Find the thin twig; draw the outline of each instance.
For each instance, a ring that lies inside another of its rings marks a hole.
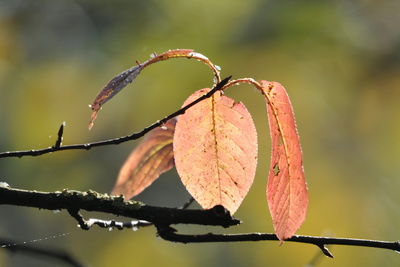
[[[186,209],[193,203],[195,199],[193,197],[189,197],[191,198],[186,202],[184,204],[181,208],[182,209]]]
[[[58,132],[58,136],[55,144],[53,147],[55,148],[59,148],[62,144],[63,137],[63,133],[65,125],[65,122],[63,122],[60,127]]]
[[[84,230],[88,230],[92,228],[93,225],[97,225],[101,228],[115,228],[119,230],[123,230],[125,228],[136,229],[136,230],[140,227],[150,226],[154,224],[151,223],[146,221],[141,220],[137,220],[126,222],[122,222],[114,220],[105,220],[93,218],[88,219],[90,220],[85,220],[81,214],[77,210],[73,209],[68,209],[69,214],[78,221],[79,225],[80,228]]]
[[[169,241],[183,243],[188,243],[233,242],[258,241],[266,241],[270,240],[275,241],[279,241],[275,234],[265,233],[228,234],[214,234],[210,233],[201,235],[186,235],[177,233],[176,230],[170,227],[160,227],[158,230],[158,235],[164,239]],[[296,242],[317,245],[326,256],[333,258],[333,256],[326,247],[326,245],[342,245],[377,248],[393,250],[393,251],[400,252],[400,241],[382,241],[362,239],[343,238],[323,237],[295,235],[292,237],[284,241],[287,242]]]
[[[88,150],[95,147],[110,145],[117,145],[129,141],[138,139],[142,137],[150,131],[165,124],[169,120],[179,115],[185,114],[186,110],[190,108],[196,104],[212,96],[217,91],[222,89],[228,82],[231,76],[229,76],[213,87],[210,91],[191,103],[187,105],[175,112],[167,116],[160,120],[145,128],[141,131],[130,135],[112,139],[102,141],[83,144],[67,145],[63,146],[61,145],[63,125],[60,129],[58,137],[59,138],[54,146],[43,149],[36,150],[14,151],[4,152],[0,153],[0,158],[12,157],[35,156],[39,156],[44,154],[67,150]]]

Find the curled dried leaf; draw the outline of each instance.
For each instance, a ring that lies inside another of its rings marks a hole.
[[[108,82],[98,94],[93,102],[90,106],[93,111],[89,125],[89,131],[93,126],[98,112],[103,105],[114,96],[135,79],[143,69],[152,64],[157,62],[166,60],[174,58],[194,58],[199,60],[203,62],[211,68],[215,76],[216,84],[220,82],[219,68],[212,63],[207,57],[190,49],[178,49],[168,51],[159,55],[155,53],[151,54],[151,59],[141,64],[142,63],[137,62],[138,65],[131,68],[121,73],[116,76],[109,82]]]

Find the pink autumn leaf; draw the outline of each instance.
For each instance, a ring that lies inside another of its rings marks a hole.
[[[267,190],[267,199],[274,226],[275,232],[280,241],[291,238],[305,220],[308,203],[308,195],[303,166],[302,152],[292,107],[288,96],[284,88],[281,84],[274,82],[260,81],[263,88],[263,93],[267,100],[267,106],[272,146],[271,164],[268,177]]]
[[[176,168],[183,183],[189,192],[204,209],[208,209],[218,205],[222,205],[233,214],[238,208],[253,182],[257,163],[257,139],[256,130],[250,114],[242,103],[236,103],[230,98],[223,95],[218,91],[211,97],[195,105],[178,118],[173,142]],[[186,100],[185,105],[207,93],[211,89],[203,89],[194,93]]]

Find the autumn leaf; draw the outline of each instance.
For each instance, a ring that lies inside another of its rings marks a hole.
[[[113,78],[110,82],[106,84],[96,97],[92,104],[91,103],[90,108],[94,111],[91,117],[89,127],[89,131],[93,127],[93,123],[97,116],[97,113],[100,109],[103,104],[104,104],[125,87],[125,86],[133,81],[143,68],[143,67],[139,65],[131,68],[121,73]]]
[[[112,194],[116,195],[123,194],[127,200],[137,195],[150,185],[163,173],[171,169],[174,165],[172,141],[176,122],[176,118],[170,120],[164,125],[151,131],[149,134],[133,151],[120,170],[118,178],[113,190]]]
[[[202,101],[186,111],[183,115],[179,116],[175,131],[173,144],[176,168],[183,183],[189,192],[204,209],[208,209],[218,205],[222,205],[233,214],[237,210],[248,191],[254,179],[257,162],[257,136],[255,127],[250,114],[242,103],[235,103],[233,99],[223,95],[219,90],[211,97]],[[191,95],[185,102],[184,106],[207,92],[211,89],[202,89]]]
[[[89,126],[89,131],[93,126],[98,112],[103,105],[114,96],[135,79],[143,69],[147,67],[152,64],[162,61],[174,58],[193,58],[203,62],[211,68],[213,72],[215,77],[216,83],[220,83],[219,67],[214,65],[207,57],[199,53],[195,52],[191,49],[177,49],[165,52],[159,55],[155,53],[151,54],[151,59],[150,59],[143,63],[136,62],[137,65],[129,69],[124,71],[113,78],[106,84],[98,94],[93,102],[90,106],[93,111],[90,121]]]
[[[275,232],[281,243],[286,239],[291,238],[305,220],[308,203],[308,196],[302,160],[302,152],[292,107],[288,96],[284,88],[281,84],[274,82],[260,81],[263,93],[267,100],[267,106],[272,146],[271,164],[268,178],[267,189],[267,199],[274,226]]]

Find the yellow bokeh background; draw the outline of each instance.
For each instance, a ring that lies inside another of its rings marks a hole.
[[[400,107],[398,103],[400,98],[400,3],[395,0],[371,1],[293,1],[262,0],[232,1],[177,0],[173,1],[72,1],[68,0],[40,1],[0,0],[0,152],[45,148],[54,145],[59,127],[65,120],[64,144],[86,143],[127,135],[140,130],[178,109],[187,97],[196,90],[213,85],[213,75],[204,64],[193,60],[175,59],[153,65],[142,72],[135,81],[104,106],[92,130],[87,130],[91,111],[88,106],[103,86],[115,75],[141,61],[149,59],[151,53],[180,48],[194,49],[205,55],[222,68],[221,75],[282,82],[288,92],[294,107],[303,149],[305,169],[309,188],[310,202],[307,219],[297,234],[398,241],[400,233],[400,163]],[[23,241],[44,239],[31,245],[61,249],[91,266],[307,266],[320,251],[314,246],[294,243],[259,242],[204,244],[174,244],[158,238],[153,227],[120,231],[94,228],[89,231],[81,231],[65,210],[59,213],[11,206],[0,206],[0,237]],[[112,188],[120,167],[137,142],[129,142],[120,145],[97,148],[87,151],[64,151],[38,157],[4,158],[0,159],[0,180],[18,188],[46,191],[69,189],[109,192]],[[254,117],[259,137],[259,162],[254,184],[235,216],[244,221],[243,225],[226,230],[212,227],[176,226],[181,231],[187,233],[237,233],[273,231],[265,196],[266,179],[269,167],[270,145],[265,103],[260,94],[247,84],[229,89],[226,93],[238,101],[243,101]],[[341,246],[330,246],[335,259],[320,257],[314,266],[400,266],[400,255],[392,251]],[[174,171],[169,171],[136,198],[150,205],[175,207],[183,204],[189,197]],[[0,249],[0,266],[68,266],[61,262]],[[83,212],[84,217],[115,219],[107,215]]]

